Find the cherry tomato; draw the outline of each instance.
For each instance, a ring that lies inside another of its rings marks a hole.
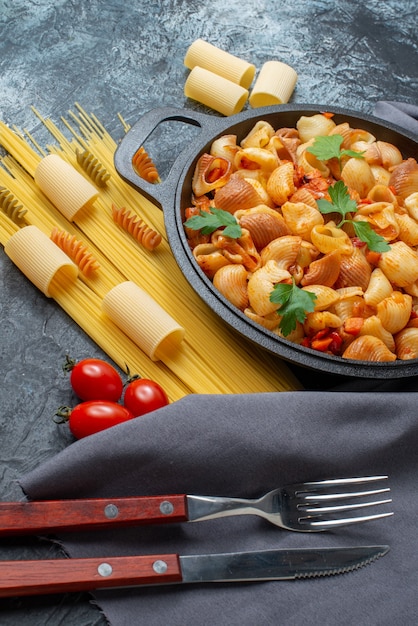
[[[70,383],[76,395],[83,400],[104,400],[116,402],[120,399],[123,391],[123,382],[121,377],[115,368],[110,364],[100,359],[92,358],[84,359],[77,363],[67,357],[67,361],[64,365],[64,371],[70,371]]]
[[[55,419],[56,423],[68,422],[72,434],[78,439],[88,436],[134,418],[134,415],[124,406],[114,402],[97,400],[82,402],[72,409],[68,407],[60,407],[56,413],[57,419]]]
[[[137,417],[165,406],[169,404],[167,395],[160,385],[154,381],[148,379],[138,378],[130,381],[126,388],[123,401],[125,406]]]

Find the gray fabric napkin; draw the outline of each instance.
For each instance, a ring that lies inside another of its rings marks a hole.
[[[306,534],[284,531],[261,519],[244,516],[202,522],[62,535],[63,546],[70,557],[172,553],[188,554],[280,548],[390,544],[391,550],[385,557],[357,571],[339,576],[297,581],[236,584],[204,584],[96,592],[95,598],[112,626],[256,625],[351,624],[385,625],[418,623],[418,598],[416,592],[416,523],[418,512],[416,490],[418,434],[416,411],[418,394],[321,392],[308,391],[241,395],[191,395],[160,410],[75,443],[22,479],[21,486],[30,499],[73,498],[186,493],[256,497],[277,486],[302,480],[359,475],[389,474],[393,503],[384,510],[394,510],[394,517],[324,533]]]
[[[395,101],[380,101],[375,105],[374,114],[380,118],[386,120],[406,129],[413,134],[418,135],[418,106],[412,104]]]

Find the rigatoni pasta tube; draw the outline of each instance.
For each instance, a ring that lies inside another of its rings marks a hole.
[[[201,103],[213,109],[226,116],[232,115],[241,111],[248,97],[248,90],[230,81],[225,78],[196,65],[191,71],[186,81],[184,88],[184,92],[185,96]]]
[[[253,108],[287,103],[293,93],[297,80],[297,73],[293,68],[286,64],[279,61],[268,61],[262,67],[250,95],[249,102]]]
[[[126,281],[116,286],[107,293],[102,302],[102,311],[153,360],[159,360],[166,350],[170,352],[179,346],[184,336],[184,330],[152,297],[131,281]]]
[[[249,88],[253,80],[256,70],[255,66],[201,39],[198,39],[191,44],[186,53],[184,60],[184,65],[191,70],[197,66],[201,67],[227,79],[245,88]]]
[[[57,154],[50,154],[42,159],[35,170],[34,178],[36,183],[52,203],[69,221],[73,221],[77,214],[81,209],[89,207],[99,195],[97,189],[81,174],[74,168]]]
[[[40,230],[34,224],[19,229],[6,243],[4,249],[7,255],[29,280],[44,293],[47,297],[51,297],[52,284],[55,278],[59,276],[74,283],[78,275],[78,268],[64,252]]]

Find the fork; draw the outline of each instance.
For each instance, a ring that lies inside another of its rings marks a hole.
[[[298,483],[273,490],[257,499],[246,499],[215,497],[188,496],[189,520],[195,521],[241,514],[252,514],[260,516],[277,526],[292,531],[313,532],[323,531],[342,526],[379,519],[393,515],[393,512],[387,512],[350,517],[341,517],[341,514],[351,511],[390,503],[392,499],[374,500],[362,500],[390,491],[389,487],[377,488],[354,492],[351,487],[370,485],[387,479],[387,476],[363,477],[323,480]]]
[[[345,517],[341,515],[347,512],[390,503],[391,499],[376,500],[375,496],[390,491],[389,487],[377,488],[377,484],[387,479],[387,475],[365,477],[324,480],[294,484],[270,491],[260,498],[250,499],[192,495],[134,496],[123,498],[101,498],[23,502],[0,502],[0,536],[49,532],[83,530],[134,525],[182,522],[194,522],[235,515],[257,515],[284,529],[304,532],[323,531],[342,526],[384,518],[394,513],[390,512]],[[358,491],[357,486],[371,486],[376,483],[375,487]]]

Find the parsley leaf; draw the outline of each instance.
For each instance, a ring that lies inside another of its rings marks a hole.
[[[184,226],[193,230],[201,230],[202,234],[206,235],[211,233],[220,228],[225,227],[223,234],[231,238],[238,238],[242,236],[242,231],[241,227],[234,216],[228,212],[211,206],[209,211],[201,211],[199,215],[191,216],[184,224]]]
[[[296,329],[296,322],[304,323],[306,317],[306,313],[314,311],[314,301],[317,299],[315,294],[297,287],[293,278],[292,284],[280,283],[275,285],[270,295],[270,301],[281,305],[277,313],[281,316],[279,326],[284,336],[289,335],[292,331]]]
[[[376,233],[372,228],[368,222],[362,221],[352,221],[353,228],[358,238],[363,241],[368,245],[369,249],[379,253],[386,252],[390,250],[390,246],[385,239]]]
[[[334,185],[329,187],[328,192],[332,202],[323,199],[317,200],[317,205],[320,212],[324,214],[333,212],[338,213],[342,216],[342,221],[336,226],[340,228],[346,223],[351,223],[358,238],[367,244],[370,250],[381,253],[390,250],[390,247],[386,240],[374,231],[368,222],[360,222],[345,218],[347,213],[352,213],[357,211],[357,204],[350,196],[347,188],[343,181],[339,180]]]
[[[336,134],[335,135],[323,136],[319,136],[315,138],[313,145],[307,148],[307,151],[311,153],[321,161],[326,161],[337,157],[341,168],[341,160],[342,156],[347,156],[355,158],[363,158],[364,152],[352,151],[354,150],[341,149],[341,145],[344,139],[342,135]]]
[[[346,214],[357,210],[357,204],[350,196],[347,188],[343,181],[340,180],[328,188],[328,193],[332,201],[332,202],[321,199],[317,201],[317,205],[321,213],[328,213],[335,212],[339,213],[344,220]]]

